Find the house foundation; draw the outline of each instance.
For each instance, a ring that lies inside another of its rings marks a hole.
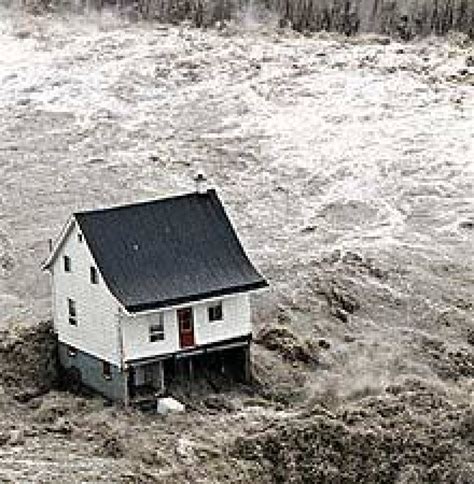
[[[126,374],[117,366],[101,360],[94,356],[73,347],[62,342],[58,342],[58,351],[59,361],[62,371],[62,376],[67,386],[71,388],[84,386],[93,390],[110,400],[115,401],[126,401]]]
[[[58,345],[59,360],[65,381],[68,387],[83,386],[91,389],[112,401],[120,401],[127,405],[153,401],[179,388],[190,390],[203,382],[216,390],[228,383],[239,382],[244,383],[250,381],[250,335],[214,344],[185,350],[174,354],[136,360],[128,363],[123,371],[117,366],[101,360],[94,356],[61,342]]]

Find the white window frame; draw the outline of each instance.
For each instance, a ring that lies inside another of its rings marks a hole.
[[[149,331],[148,338],[150,343],[157,343],[165,340],[164,314],[165,313],[158,313],[158,321],[150,323],[149,327]]]
[[[207,310],[208,321],[211,323],[215,323],[222,322],[224,318],[223,311],[223,306],[222,301],[218,301],[208,305]],[[214,313],[216,310],[218,314],[217,317]]]

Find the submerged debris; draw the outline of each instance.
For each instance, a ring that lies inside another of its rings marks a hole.
[[[325,286],[321,284],[318,292],[326,297],[332,314],[333,314],[344,322],[348,321],[350,315],[356,312],[360,308],[360,304],[352,289],[351,289],[346,285],[339,281],[333,280],[328,282]]]
[[[283,356],[286,360],[294,362],[300,362],[311,365],[317,365],[319,361],[318,358],[318,349],[316,345],[309,341],[302,341],[286,327],[281,326],[275,327],[266,327],[259,331],[255,339],[255,343],[263,345],[269,350],[276,351]]]
[[[162,415],[166,415],[172,413],[179,413],[184,412],[185,406],[180,402],[173,398],[169,397],[166,397],[158,399],[157,404],[157,412]]]

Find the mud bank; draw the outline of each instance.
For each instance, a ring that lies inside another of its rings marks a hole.
[[[249,467],[256,470],[253,477],[259,482],[265,483],[288,482],[296,483],[317,482],[323,483],[342,482],[352,483],[359,482],[373,483],[388,482],[452,482],[467,483],[471,480],[474,463],[472,456],[473,447],[474,415],[468,401],[454,403],[445,391],[431,387],[419,381],[407,381],[400,385],[393,385],[378,397],[367,397],[356,403],[342,406],[334,411],[319,407],[309,411],[306,415],[274,424],[266,431],[256,435],[237,439],[233,453],[240,458],[250,462]]]
[[[265,382],[274,391],[266,394],[246,388],[235,388],[214,393],[211,388],[180,393],[187,405],[187,413],[164,418],[153,414],[111,406],[101,398],[80,396],[45,388],[52,382],[51,373],[37,370],[46,367],[42,358],[32,359],[31,352],[47,355],[51,340],[48,325],[41,325],[34,330],[16,337],[2,347],[0,364],[8,391],[0,391],[0,478],[8,482],[41,482],[68,479],[73,475],[82,481],[119,483],[256,482],[264,484],[320,482],[415,483],[469,483],[474,466],[473,453],[474,416],[468,389],[415,378],[400,378],[385,388],[352,395],[349,399],[336,391],[307,398],[298,395],[296,386],[305,382],[292,377],[293,400],[284,402],[276,396],[292,370],[302,378],[302,369],[295,370],[294,361],[283,362],[278,354],[282,347],[294,348],[294,338],[287,332],[279,341],[278,352],[266,354],[259,346],[254,348],[253,371],[260,374],[263,361],[272,361]],[[43,391],[27,394],[28,398],[20,398],[13,388],[32,384],[42,382]],[[15,367],[22,370],[13,383],[7,374]],[[263,341],[268,345],[270,333],[264,333]]]

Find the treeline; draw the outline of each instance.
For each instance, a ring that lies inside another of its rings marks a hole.
[[[192,21],[197,27],[212,26],[219,22],[226,21],[247,15],[263,18],[276,18],[280,26],[287,26],[299,31],[336,31],[350,36],[362,32],[371,32],[401,37],[406,40],[431,34],[444,35],[451,30],[466,33],[470,38],[474,38],[474,0],[62,0],[77,4],[79,2],[100,8],[105,3],[131,9],[144,18],[168,22]],[[61,0],[23,0],[48,3]]]
[[[167,21],[178,21],[189,18],[198,26],[206,26],[233,18],[248,10],[251,15],[264,16],[266,11],[276,15],[281,26],[289,26],[299,31],[334,31],[350,35],[362,32],[372,32],[390,35],[395,35],[407,40],[417,36],[423,36],[431,34],[443,35],[452,30],[466,33],[470,38],[474,38],[474,0],[137,0],[136,7],[144,17]]]

